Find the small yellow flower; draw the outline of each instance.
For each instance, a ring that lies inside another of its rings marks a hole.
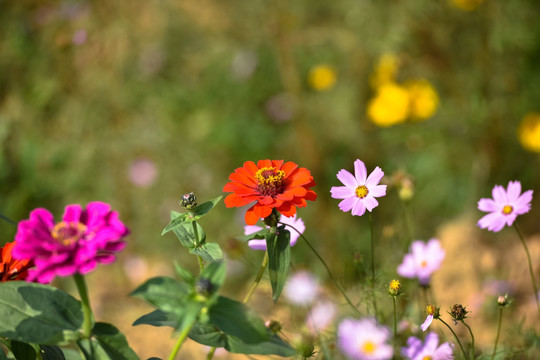
[[[387,127],[404,122],[408,117],[410,101],[408,91],[403,87],[395,83],[389,83],[379,87],[375,96],[368,102],[367,114],[373,123],[381,127]]]
[[[420,121],[430,118],[437,110],[439,102],[439,97],[436,91],[428,81],[424,80],[411,80],[404,84],[404,85],[408,92],[410,99],[410,115],[412,120]]]
[[[451,0],[451,3],[458,8],[465,11],[472,11],[476,9],[480,4],[484,2],[484,0]]]
[[[326,65],[318,65],[310,70],[308,77],[308,82],[312,88],[318,91],[323,91],[331,89],[335,85],[337,78],[336,72],[332,66]]]
[[[527,150],[533,152],[540,152],[540,113],[531,112],[524,117],[519,126],[517,131],[519,140],[522,146]]]
[[[401,285],[399,280],[394,279],[392,280],[391,280],[389,284],[388,291],[391,296],[396,296],[400,295],[400,293]]]
[[[388,83],[395,82],[396,75],[399,68],[399,58],[392,54],[384,54],[378,61],[375,67],[374,72],[370,79],[370,83],[373,88],[377,88],[383,85]]]

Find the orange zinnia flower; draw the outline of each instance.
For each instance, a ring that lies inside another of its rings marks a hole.
[[[309,189],[315,185],[313,178],[309,170],[299,167],[296,163],[279,160],[259,160],[256,166],[252,161],[246,161],[242,167],[238,168],[228,177],[231,181],[224,186],[223,192],[233,192],[225,198],[225,206],[230,207],[240,207],[256,201],[254,205],[247,210],[245,220],[248,225],[253,225],[261,218],[269,216],[274,208],[285,216],[290,217],[296,214],[296,207],[306,207],[306,200],[315,201],[317,194]]]
[[[0,264],[0,282],[12,281],[15,280],[25,280],[28,274],[28,269],[33,266],[33,262],[27,259],[21,260],[14,259],[12,256],[12,250],[16,242],[5,243],[4,248],[0,248],[1,253]]]

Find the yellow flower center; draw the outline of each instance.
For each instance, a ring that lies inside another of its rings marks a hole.
[[[374,342],[367,340],[369,341],[364,342],[362,345],[361,351],[365,354],[370,355],[374,353],[377,347],[377,346]]]
[[[513,207],[509,205],[505,205],[502,210],[502,213],[506,215],[508,215],[512,213],[513,209]]]
[[[426,313],[429,315],[434,315],[436,310],[435,306],[433,305],[428,305],[426,308]]]
[[[389,288],[394,291],[396,291],[396,292],[400,290],[400,285],[401,287],[399,280],[392,280],[389,285]]]
[[[425,260],[423,260],[420,264],[421,267],[424,268],[427,266],[427,261]]]
[[[364,185],[361,185],[356,188],[355,193],[356,196],[361,199],[366,197],[367,196],[369,192],[368,188]]]
[[[65,246],[71,245],[79,240],[84,234],[87,228],[84,224],[78,222],[76,223],[69,223],[62,221],[55,225],[51,232],[52,237]]]
[[[423,357],[422,360],[432,360],[432,356],[428,355],[427,355]]]
[[[258,183],[257,188],[261,195],[268,196],[274,196],[283,192],[283,181],[285,177],[285,172],[282,170],[278,170],[274,167],[265,167],[260,169],[255,173],[255,177]]]

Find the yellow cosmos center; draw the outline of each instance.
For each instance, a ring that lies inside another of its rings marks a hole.
[[[364,185],[360,185],[362,186],[358,186],[355,190],[355,195],[359,198],[361,199],[366,197],[367,196],[369,192],[368,188]]]
[[[435,306],[433,305],[429,305],[426,307],[426,311],[428,315],[434,315],[434,314],[436,310]]]
[[[423,260],[420,264],[421,267],[424,268],[427,266],[427,261]]]
[[[283,181],[285,177],[285,171],[281,170],[278,170],[274,167],[265,167],[260,169],[254,174],[258,184],[257,188],[261,195],[268,196],[274,196],[278,194],[282,193],[283,187]]]
[[[389,287],[391,290],[398,291],[400,290],[400,286],[401,286],[399,281],[397,280],[392,280],[389,285]]]
[[[509,205],[505,205],[502,210],[502,213],[506,215],[508,215],[512,213],[513,209],[513,207]]]
[[[432,360],[432,356],[428,355],[427,355],[423,357],[422,360]]]
[[[69,223],[62,221],[55,225],[51,232],[52,237],[63,245],[67,246],[72,244],[78,241],[83,236],[86,231],[87,227],[83,224],[78,222],[76,223]]]
[[[361,349],[364,354],[370,355],[374,353],[376,349],[377,345],[373,342],[371,341],[367,341],[362,344],[362,348]]]

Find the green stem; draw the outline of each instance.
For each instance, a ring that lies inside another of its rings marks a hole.
[[[537,308],[540,314],[540,305],[538,297],[538,290],[536,284],[530,253],[525,241],[515,222],[514,223],[513,225],[522,243],[526,253],[530,275],[534,293],[534,297],[537,305]]]
[[[447,326],[453,334],[456,340],[459,345],[461,350],[464,355],[465,359],[469,360],[469,358],[462,345],[459,339],[453,329],[443,320],[439,317],[438,320],[440,320],[443,324]]]
[[[405,220],[405,224],[407,235],[407,236],[403,249],[406,250],[408,249],[410,245],[413,240],[413,229],[412,222],[410,214],[410,210],[408,202],[402,200],[401,202],[403,207],[404,214]]]
[[[268,264],[269,259],[268,256],[268,252],[265,252],[265,254],[259,270],[255,279],[248,292],[243,300],[244,304],[248,302],[260,282]]]
[[[196,221],[193,221],[192,223],[195,240],[195,245],[197,246],[201,245],[198,243],[200,242],[199,239],[198,230]],[[201,256],[198,256],[198,260],[201,273],[204,269],[204,265],[203,260]]]
[[[194,319],[189,325],[184,328],[179,337],[168,359],[169,360],[174,360],[179,350],[183,344],[187,337],[190,331],[194,325],[196,321]]]
[[[393,325],[394,339],[394,347],[397,348],[397,319],[396,300],[396,296],[392,296],[393,300],[393,309],[394,321]]]
[[[495,341],[493,352],[491,358],[493,360],[495,356],[498,343],[500,334],[502,319],[503,309],[502,305],[499,310],[499,315],[497,332],[496,336]]]
[[[295,230],[306,243],[316,256],[325,268],[330,278],[334,283],[343,296],[347,302],[358,316],[362,315],[360,312],[352,302],[347,295],[345,291],[342,287],[337,281],[332,274],[328,266],[324,260],[303,234],[294,227],[290,225],[279,222],[279,223],[287,226]]]
[[[475,341],[473,333],[470,327],[462,320],[461,321],[467,328],[470,334],[471,338],[471,343],[472,359],[476,358],[475,357],[475,351],[474,349],[475,345]]]
[[[207,356],[206,360],[211,360],[213,357],[216,350],[216,347],[212,347],[209,352]]]
[[[83,320],[82,331],[83,329],[83,338],[90,338],[94,321],[93,314],[91,309],[88,295],[87,286],[83,275],[76,273],[74,277],[79,294],[81,298],[82,307],[84,319]]]
[[[375,263],[374,240],[374,234],[372,216],[371,212],[370,211],[368,216],[369,218],[370,228],[371,258],[371,285],[372,297],[373,305],[375,316],[377,315],[377,304],[375,290]]]

